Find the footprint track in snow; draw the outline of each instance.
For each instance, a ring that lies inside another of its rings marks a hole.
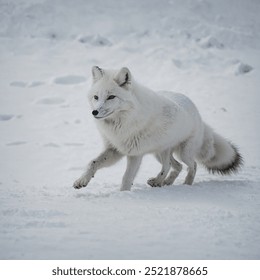
[[[66,76],[62,76],[54,78],[53,82],[56,84],[61,85],[74,85],[78,84],[85,83],[87,79],[83,76],[77,75],[64,75]],[[25,88],[32,88],[44,85],[47,83],[43,81],[33,81],[29,82],[19,81],[12,81],[10,84],[10,86],[14,87]]]
[[[14,87],[18,87],[23,88],[27,87],[31,88],[40,86],[45,84],[45,82],[43,81],[36,81],[28,82],[18,81],[14,81],[10,83],[10,86]]]
[[[15,115],[11,114],[0,114],[0,121],[8,121],[15,117]]]
[[[84,76],[72,75],[65,75],[67,76],[63,76],[55,78],[54,81],[55,84],[66,85],[73,85],[82,83],[86,82],[86,78]]]
[[[10,83],[10,86],[24,88],[28,85],[24,82],[20,81],[14,81]]]
[[[0,114],[0,121],[7,122],[5,121],[9,121],[15,118],[18,119],[22,119],[23,117],[23,115],[21,114],[17,115],[11,114]]]
[[[67,142],[62,144],[65,146],[78,147],[80,147],[85,145],[84,143],[76,142]],[[59,144],[52,142],[48,142],[50,143],[47,143],[43,145],[44,147],[59,148],[60,146]]]
[[[101,47],[108,46],[112,46],[112,43],[106,38],[102,36],[98,35],[88,35],[84,36],[80,36],[78,39],[79,42],[83,44],[87,44],[92,46]]]
[[[26,141],[15,141],[13,142],[7,143],[6,146],[16,146],[28,144],[27,143]]]
[[[61,104],[65,102],[65,99],[57,97],[45,97],[40,99],[35,103],[42,105],[57,105]]]

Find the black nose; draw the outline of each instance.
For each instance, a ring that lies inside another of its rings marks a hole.
[[[93,110],[92,113],[95,117],[98,113],[98,111],[97,110]]]

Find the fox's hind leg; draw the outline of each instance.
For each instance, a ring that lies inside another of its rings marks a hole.
[[[193,182],[196,174],[197,164],[194,159],[195,159],[196,143],[194,138],[191,138],[186,142],[181,145],[180,152],[180,157],[183,162],[188,166],[188,173],[183,184],[192,185]]]
[[[102,152],[99,156],[91,161],[86,172],[84,172],[82,176],[77,180],[75,182],[72,186],[76,189],[79,189],[83,187],[86,187],[89,182],[94,176],[97,170],[104,167],[108,167],[114,164],[121,159],[123,155],[119,153],[119,152],[112,148],[107,148],[106,150]]]
[[[196,174],[197,167],[197,163],[194,161],[192,165],[188,166],[188,173],[185,179],[184,184],[188,185],[192,185]]]
[[[161,187],[166,177],[167,176],[171,166],[170,157],[171,159],[171,150],[169,149],[166,150],[160,153],[157,153],[156,156],[157,160],[162,164],[162,168],[159,174],[154,178],[150,178],[147,182],[150,186],[155,187]]]
[[[170,162],[171,160],[171,165],[173,169],[169,175],[164,181],[163,184],[166,185],[172,185],[180,173],[182,169],[182,164],[180,163],[171,155]]]

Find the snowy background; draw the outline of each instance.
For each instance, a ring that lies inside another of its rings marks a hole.
[[[260,259],[260,156],[259,152],[260,134],[259,130],[260,110],[260,0],[143,0],[139,1],[115,0],[106,1],[96,0],[0,0],[0,259]],[[87,188],[76,190],[71,187],[73,183],[81,174],[88,162],[102,150],[102,142],[92,118],[86,96],[91,82],[90,68],[94,65],[110,68],[129,67],[136,79],[145,85],[156,90],[164,89],[182,92],[189,96],[197,105],[204,120],[218,132],[235,143],[240,149],[246,164],[238,175],[223,177],[208,174],[203,168],[199,167],[194,186],[183,186],[184,171],[174,186],[155,189],[148,186],[146,180],[158,173],[159,166],[152,156],[146,156],[131,192],[118,192],[126,163],[123,159],[117,166],[99,171]]]

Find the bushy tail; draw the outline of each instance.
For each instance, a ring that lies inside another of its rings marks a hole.
[[[209,172],[214,173],[218,173],[222,175],[228,175],[236,172],[240,169],[243,164],[243,159],[238,150],[234,145],[213,131],[209,126],[205,125],[204,134],[204,138],[202,147],[198,156],[198,160],[206,167]]]

